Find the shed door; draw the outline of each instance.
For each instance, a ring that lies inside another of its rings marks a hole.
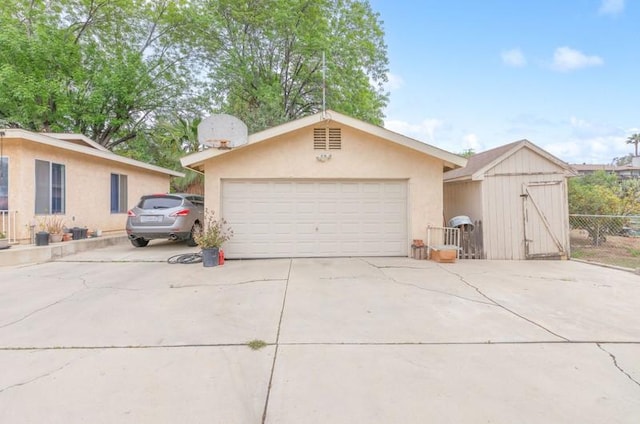
[[[523,183],[523,201],[525,258],[530,259],[555,258],[566,258],[566,250],[563,242],[565,239],[564,235],[567,212],[565,207],[566,203],[562,181]]]
[[[407,183],[403,181],[265,180],[223,181],[222,192],[222,214],[234,231],[234,236],[225,246],[225,256],[232,258],[371,256],[406,256],[408,252],[407,213]]]

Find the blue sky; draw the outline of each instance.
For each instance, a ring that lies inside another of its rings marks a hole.
[[[369,0],[383,22],[390,63],[389,85],[390,101],[385,111],[385,127],[389,129],[456,153],[472,148],[477,152],[525,138],[569,163],[611,163],[611,159],[633,153],[633,146],[625,143],[627,136],[640,131],[640,1],[634,0]]]

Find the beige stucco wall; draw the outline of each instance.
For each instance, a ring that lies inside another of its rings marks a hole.
[[[413,239],[425,239],[427,225],[443,225],[443,161],[416,151],[345,126],[331,124],[331,128],[342,127],[342,150],[321,151],[313,149],[313,127],[308,127],[286,134],[275,139],[247,146],[210,159],[204,164],[206,207],[224,216],[224,211],[220,211],[221,188],[223,179],[343,179],[372,180],[391,179],[408,181],[408,244]],[[315,158],[322,153],[331,153],[331,159],[323,163]]]
[[[100,229],[105,233],[124,231],[127,212],[114,214],[110,213],[110,177],[112,173],[127,175],[128,183],[128,200],[127,209],[133,206],[142,194],[168,192],[170,187],[170,179],[168,175],[79,153],[64,150],[26,140],[4,138],[4,156],[9,157],[9,209],[18,211],[17,218],[18,239],[22,242],[29,242],[29,227],[32,222],[43,221],[47,215],[35,215],[35,159],[42,160],[65,165],[66,179],[66,197],[64,218],[66,226],[71,227],[75,226],[86,227],[91,230]]]

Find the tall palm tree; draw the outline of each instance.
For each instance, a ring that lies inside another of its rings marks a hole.
[[[637,158],[638,154],[638,145],[640,142],[640,133],[635,133],[628,137],[626,141],[627,144],[634,144],[635,146],[635,155]]]

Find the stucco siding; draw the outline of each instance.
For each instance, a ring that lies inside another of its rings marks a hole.
[[[91,230],[100,229],[104,232],[124,231],[126,219],[126,210],[132,206],[142,194],[169,191],[170,176],[164,174],[141,169],[129,165],[106,160],[75,152],[67,151],[21,139],[5,140],[4,155],[10,157],[9,174],[9,210],[17,210],[18,237],[23,243],[29,240],[29,226],[33,224],[43,222],[47,215],[35,215],[35,160],[41,160],[65,165],[65,213],[61,215],[64,219],[67,227],[82,226]],[[111,183],[110,177],[112,173],[127,175],[127,204],[124,213],[111,213],[110,197]]]
[[[313,150],[313,127],[308,127],[285,134],[269,141],[243,147],[206,161],[204,165],[206,182],[205,187],[206,207],[224,215],[220,209],[221,182],[226,179],[274,179],[371,180],[406,180],[408,188],[408,219],[409,235],[407,242],[413,238],[425,239],[427,225],[441,225],[443,206],[443,161],[360,131],[334,123],[331,128],[342,128],[342,148],[338,150]],[[322,153],[331,154],[331,159],[321,163],[316,157]]]

